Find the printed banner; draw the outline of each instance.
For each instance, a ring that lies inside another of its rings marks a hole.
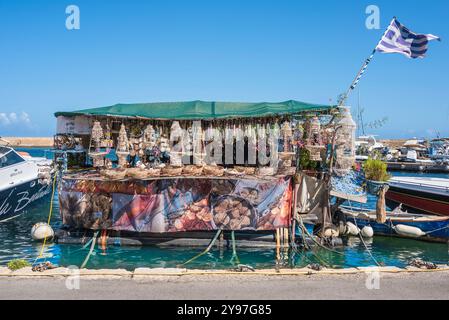
[[[61,211],[65,224],[92,229],[110,229],[118,231],[153,232],[157,233],[191,231],[224,230],[270,230],[290,226],[292,192],[290,177],[265,180],[241,179],[218,179],[184,178],[162,179],[150,181],[112,181],[90,180],[64,180],[60,193]]]

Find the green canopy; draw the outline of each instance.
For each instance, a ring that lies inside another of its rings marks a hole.
[[[164,120],[179,120],[214,119],[232,118],[255,117],[263,117],[277,115],[296,114],[308,111],[326,111],[336,107],[335,106],[310,104],[298,101],[290,100],[285,102],[273,103],[264,102],[258,103],[213,102],[200,101],[180,102],[146,103],[140,104],[117,104],[112,106],[81,110],[70,112],[57,112],[54,116],[74,116],[78,115],[97,116],[134,117]]]

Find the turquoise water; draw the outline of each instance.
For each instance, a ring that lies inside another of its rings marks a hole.
[[[203,250],[199,248],[180,248],[134,247],[122,247],[110,246],[104,251],[96,248],[86,267],[94,269],[107,268],[124,268],[130,270],[139,267],[176,267]],[[0,265],[4,265],[12,259],[23,258],[33,262],[38,255],[42,244],[31,241],[30,230],[35,223],[47,220],[49,208],[49,201],[40,204],[22,216],[4,223],[0,223]],[[382,237],[376,237],[366,241],[374,257],[379,263],[390,266],[406,266],[411,259],[420,257],[425,260],[443,264],[448,263],[449,257],[448,244],[427,243],[413,240]],[[340,253],[334,253],[326,250],[320,249],[305,253],[282,253],[282,264],[287,267],[301,267],[313,263],[320,263],[335,267],[373,266],[375,263],[358,238],[350,238],[341,249],[335,249]],[[89,251],[77,245],[64,245],[50,244],[45,251],[45,258],[55,264],[61,266],[75,265],[80,266]],[[257,268],[273,268],[276,264],[276,251],[271,249],[237,249],[240,262]],[[189,268],[206,269],[227,269],[233,266],[231,262],[232,251],[225,249],[221,252],[216,249],[188,265]],[[52,226],[56,229],[61,223],[59,215],[58,202],[56,196],[54,203]],[[24,150],[35,156],[44,156],[44,150],[35,148]],[[369,205],[373,205],[375,198],[371,196]],[[433,175],[436,176],[449,178],[449,175]]]

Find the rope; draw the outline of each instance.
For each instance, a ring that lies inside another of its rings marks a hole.
[[[372,254],[371,250],[369,249],[364,240],[362,234],[361,236],[361,232],[358,233],[359,237],[366,250],[372,259],[378,267],[382,267],[381,266],[377,261]],[[354,219],[355,224],[358,229],[360,230],[357,224],[357,219]],[[352,211],[352,207],[351,202],[352,201],[348,200],[349,205],[350,205]]]
[[[230,262],[233,263],[240,264],[240,261],[238,257],[236,249],[235,233],[233,230],[231,233],[232,245],[233,253]]]
[[[344,256],[345,254],[341,252],[339,252],[335,250],[333,250],[323,245],[314,239],[314,237],[309,233],[304,224],[302,220],[302,217],[300,217],[300,222],[302,229],[311,239],[314,243],[323,249],[327,250],[334,253]]]
[[[446,229],[448,229],[449,227],[449,226],[448,226],[441,228],[437,229],[427,232],[426,231],[426,235],[439,231]]]
[[[57,174],[55,173],[54,175],[52,187],[52,194],[50,203],[50,207],[47,222],[47,224],[50,225],[52,215],[53,207],[54,196],[56,183],[57,178]],[[37,256],[32,265],[34,266],[35,265],[37,260],[43,256],[43,255],[47,240],[47,235],[44,239],[39,255]],[[47,259],[44,259],[44,263],[46,260]]]
[[[219,229],[214,237],[206,249],[202,252],[190,259],[181,265],[185,265],[195,260],[200,257],[209,252],[216,241],[221,233],[222,233],[222,229]]]
[[[99,231],[96,231],[92,239],[90,250],[88,254],[82,264],[80,268],[81,269],[83,269],[87,264],[92,254],[95,247],[96,241]]]
[[[300,217],[300,225],[302,230],[301,235],[303,239],[303,242],[306,248],[306,250],[310,250],[315,258],[324,266],[328,268],[333,266],[322,259],[314,252],[310,248],[305,240],[305,235],[308,235],[311,240],[320,247],[330,251],[333,252],[337,252],[327,248],[316,241],[306,228],[302,220],[302,217]],[[306,259],[310,262],[314,262],[307,257],[307,255],[304,255]]]

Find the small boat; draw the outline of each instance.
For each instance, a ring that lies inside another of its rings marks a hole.
[[[412,213],[421,213],[437,215],[449,216],[449,179],[439,178],[405,177],[395,177],[389,180],[389,189],[386,195],[386,203],[389,208],[393,209],[402,204],[403,208]]]
[[[400,208],[387,212],[387,218],[385,223],[380,223],[376,222],[376,211],[360,209],[355,210],[347,207],[341,207],[341,211],[345,214],[346,221],[351,222],[356,225],[360,230],[369,225],[373,228],[374,235],[389,236],[435,242],[447,243],[449,240],[449,217],[420,214],[416,214],[405,212]]]
[[[45,158],[32,157],[27,153],[15,151],[12,147],[0,145],[0,222],[12,219],[24,213],[37,201],[42,199],[51,194],[52,190],[52,169],[51,167],[52,161]]]

